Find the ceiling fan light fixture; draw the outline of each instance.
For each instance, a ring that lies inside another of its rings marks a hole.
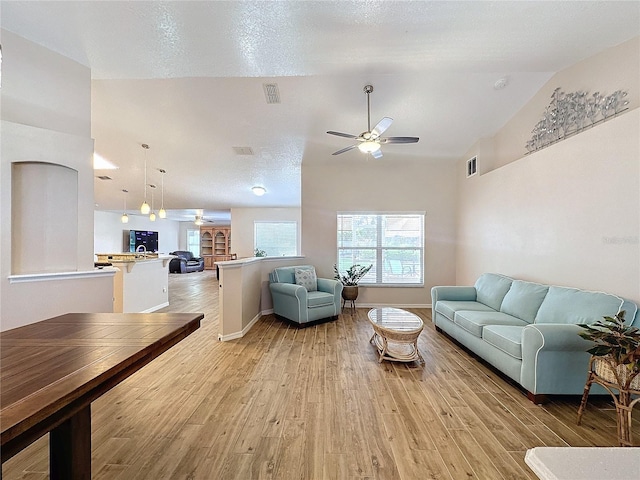
[[[358,147],[359,150],[364,153],[371,153],[375,152],[379,150],[381,146],[380,143],[373,141],[366,141],[359,144]]]
[[[263,187],[259,186],[255,186],[250,190],[257,196],[262,196],[266,193],[266,189]]]

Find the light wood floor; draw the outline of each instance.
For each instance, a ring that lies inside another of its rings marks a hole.
[[[533,406],[519,390],[432,328],[429,309],[413,309],[427,324],[418,343],[426,365],[378,363],[374,349],[368,342],[372,332],[366,320],[367,309],[359,309],[355,315],[341,315],[338,320],[301,330],[270,315],[260,320],[244,338],[228,342],[217,342],[218,283],[213,272],[170,275],[170,311],[200,311],[206,313],[202,328],[92,404],[93,479],[148,479],[362,479],[535,479],[523,460],[526,449],[537,446],[616,446],[615,412],[609,400],[592,400],[580,428],[575,421],[579,397],[557,398],[545,406]],[[3,465],[3,479],[43,479],[48,477],[48,436],[44,437]],[[634,432],[637,444],[640,428],[636,420]]]

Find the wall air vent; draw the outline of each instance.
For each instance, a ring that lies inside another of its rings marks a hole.
[[[281,103],[279,91],[277,83],[264,83],[263,86],[267,104],[279,104]]]
[[[104,175],[100,175],[95,178],[97,178],[101,180],[112,180],[112,178],[108,176]]]
[[[233,148],[234,152],[238,155],[254,155],[254,153],[251,147],[242,147],[234,146]]]
[[[467,161],[467,168],[466,173],[467,173],[466,177],[470,177],[477,174],[477,156],[473,157]]]

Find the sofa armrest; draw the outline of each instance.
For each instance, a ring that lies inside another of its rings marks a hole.
[[[318,278],[317,283],[318,291],[320,291],[333,294],[333,295],[340,294],[342,290],[342,284],[336,280],[323,278]]]
[[[593,342],[584,339],[578,335],[583,329],[577,325],[573,324],[532,324],[526,326],[523,330],[522,336],[523,354],[525,347],[529,353],[534,353],[540,351],[577,351],[584,352],[592,346]]]
[[[588,374],[588,365],[590,356],[586,351],[593,343],[582,338],[578,334],[582,329],[576,324],[531,324],[523,328],[522,337],[522,354],[521,385],[530,392],[534,394],[577,394],[582,391]]]
[[[273,293],[295,297],[300,298],[304,296],[306,300],[307,292],[304,286],[294,284],[284,283],[271,283],[270,286],[271,292]]]
[[[431,290],[432,302],[433,306],[438,300],[461,301],[476,301],[476,289],[472,286],[434,286]]]

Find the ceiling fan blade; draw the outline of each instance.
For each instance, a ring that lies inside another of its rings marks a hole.
[[[378,137],[385,131],[389,128],[393,121],[393,119],[388,117],[383,117],[376,125],[371,131],[373,138],[377,138]]]
[[[328,131],[325,133],[329,134],[344,137],[354,139],[360,138],[358,136],[350,134],[332,131]]]
[[[357,147],[359,145],[352,145],[332,153],[332,155],[338,155],[342,153],[346,152]]]
[[[386,144],[399,143],[416,143],[419,141],[419,137],[385,137],[387,138],[383,138],[379,139],[380,143]]]

